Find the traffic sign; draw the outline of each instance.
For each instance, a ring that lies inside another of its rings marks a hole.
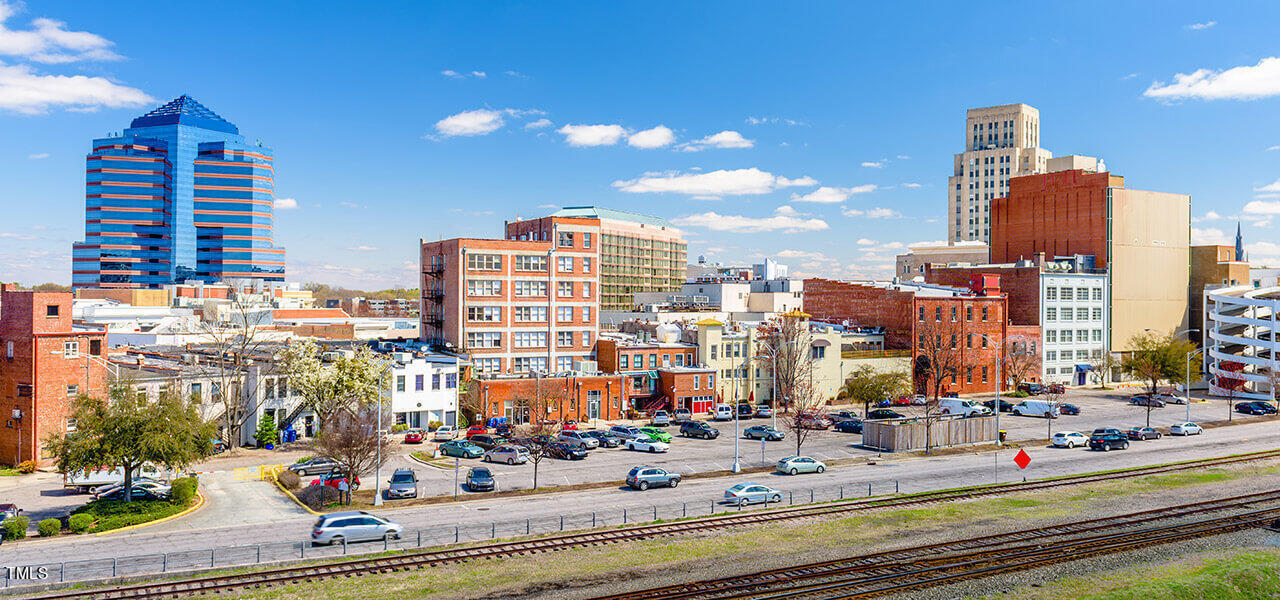
[[[1020,449],[1017,455],[1015,456],[1014,461],[1020,469],[1024,469],[1028,466],[1031,461],[1030,457],[1025,451]]]

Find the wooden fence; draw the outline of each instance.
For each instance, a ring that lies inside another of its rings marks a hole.
[[[927,426],[923,419],[902,419],[865,422],[863,433],[863,445],[883,451],[892,452],[925,449],[927,443],[934,448],[990,442],[996,440],[995,416],[973,417],[966,418],[956,415],[941,415],[930,418]]]

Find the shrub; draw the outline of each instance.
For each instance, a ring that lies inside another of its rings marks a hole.
[[[443,422],[439,421],[430,421],[428,424],[428,431],[434,431],[438,429],[443,426]]]
[[[40,537],[50,537],[58,535],[61,532],[62,524],[60,520],[55,518],[48,518],[38,522],[37,530]]]
[[[285,489],[292,490],[297,490],[301,485],[301,477],[295,472],[287,470],[283,470],[277,474],[277,480]]]
[[[258,424],[258,428],[254,435],[255,440],[259,446],[264,446],[268,444],[278,444],[280,441],[280,430],[276,428],[276,423],[274,413],[266,413]]]
[[[19,473],[26,474],[34,473],[37,469],[38,464],[34,461],[29,460],[23,462],[18,465],[17,470]]]
[[[186,477],[175,479],[171,484],[171,499],[177,504],[185,507],[190,504],[196,494],[197,484],[197,479],[194,477]]]
[[[68,521],[68,527],[71,532],[79,534],[88,531],[93,524],[95,519],[93,515],[81,513],[71,515]]]
[[[26,517],[15,517],[17,518],[7,519],[0,524],[0,528],[2,528],[2,535],[4,540],[15,540],[25,538],[30,519]]]
[[[392,432],[397,432],[395,433],[406,431],[408,428],[408,424],[398,423],[392,426]]]
[[[324,485],[310,485],[302,487],[295,496],[303,503],[314,508],[318,508],[330,502],[338,502],[340,499],[340,492],[336,489],[330,486]]]
[[[89,531],[95,533],[150,522],[177,514],[187,507],[167,500],[142,501],[136,500],[128,503],[121,500],[95,500],[73,510],[73,515],[86,514],[95,520]]]

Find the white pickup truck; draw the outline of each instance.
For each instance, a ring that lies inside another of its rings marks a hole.
[[[86,493],[97,487],[107,485],[116,485],[124,483],[124,469],[116,468],[64,474],[64,487],[75,488],[82,493]],[[157,481],[166,481],[170,480],[170,474],[162,471],[154,465],[147,464],[134,471],[134,478],[142,476],[151,478]]]

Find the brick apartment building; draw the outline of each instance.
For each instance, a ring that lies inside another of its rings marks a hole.
[[[689,389],[693,379],[682,377],[672,387],[677,395],[669,395],[663,386],[670,368],[681,369],[697,365],[697,345],[680,342],[660,342],[646,335],[638,336],[605,333],[597,342],[596,353],[598,367],[601,372],[625,375],[628,406],[638,411],[648,411],[660,408],[674,408],[679,406],[678,399],[691,395],[683,393]]]
[[[67,432],[71,401],[82,393],[104,394],[107,374],[104,358],[106,343],[106,329],[74,324],[72,320],[72,297],[71,293],[19,291],[0,284],[0,414],[5,425],[0,430],[0,462],[12,465],[28,460],[45,460],[41,445],[48,435]]]
[[[535,418],[556,421],[574,420],[581,422],[596,420],[617,420],[625,417],[625,377],[621,375],[598,374],[588,375],[570,375],[545,377],[501,375],[477,379],[471,383],[476,400],[470,404],[463,402],[464,410],[479,407],[481,420],[487,422],[490,418],[505,417],[509,423],[525,423]],[[467,414],[468,420],[477,422],[474,414]]]
[[[696,415],[710,413],[718,401],[716,393],[715,371],[709,368],[688,366],[663,368],[658,370],[661,405],[656,405],[646,408],[650,411],[658,409],[672,410],[676,408],[687,409]]]

